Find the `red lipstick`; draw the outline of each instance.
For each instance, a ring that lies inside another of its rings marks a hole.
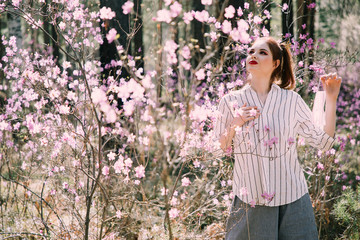
[[[256,65],[254,64],[259,64],[254,60],[250,60],[252,61],[249,61],[249,64]]]

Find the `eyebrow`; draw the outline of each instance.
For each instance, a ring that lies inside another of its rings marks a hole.
[[[270,52],[266,49],[260,49],[260,51],[263,50],[267,52]],[[247,49],[249,50],[247,51],[254,50],[254,48],[249,48],[251,49]]]

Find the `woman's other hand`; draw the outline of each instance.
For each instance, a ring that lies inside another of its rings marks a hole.
[[[332,99],[332,100],[336,100],[339,94],[340,90],[341,83],[342,79],[341,77],[338,77],[336,73],[332,73],[328,74],[320,76],[320,80],[322,81],[323,87],[326,93],[326,97]]]
[[[232,122],[232,126],[233,128],[240,127],[246,123],[247,122],[255,119],[259,117],[260,116],[260,112],[257,108],[256,106],[247,107],[246,104],[247,106],[246,102],[242,107],[236,110],[235,111],[235,116]]]

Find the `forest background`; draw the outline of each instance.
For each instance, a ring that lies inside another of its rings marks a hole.
[[[304,143],[302,137],[295,140],[307,180],[318,227],[320,239],[359,239],[360,223],[360,165],[360,93],[359,82],[360,0],[247,0],[177,0],[133,0],[70,1],[64,0],[0,0],[1,41],[0,104],[0,234],[2,239],[223,239],[225,225],[233,197],[231,193],[233,157],[231,152],[224,154],[213,140],[213,125],[218,114],[216,110],[220,98],[230,91],[241,88],[246,82],[245,60],[247,48],[256,37],[270,35],[287,43],[293,53],[297,83],[296,90],[312,108],[315,93],[320,90],[319,75],[335,71],[344,79],[337,107],[337,124],[336,143],[331,151],[322,153]]]

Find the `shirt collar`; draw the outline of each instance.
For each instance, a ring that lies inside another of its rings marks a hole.
[[[277,84],[273,83],[272,83],[270,91],[275,90],[280,90],[280,88]],[[251,86],[248,82],[243,88],[245,90],[252,90]]]

